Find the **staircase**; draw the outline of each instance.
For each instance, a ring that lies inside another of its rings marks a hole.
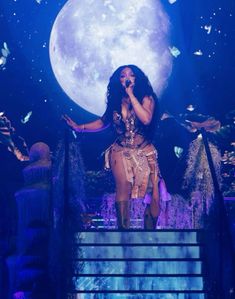
[[[68,294],[68,299],[110,299],[116,298],[125,299],[129,298],[160,299],[205,299],[205,294],[203,283],[202,260],[201,258],[202,254],[201,231],[193,230],[184,230],[130,231],[123,232],[121,231],[83,231],[75,234],[75,243],[73,246],[73,257],[72,264],[73,272],[71,277],[69,277]]]

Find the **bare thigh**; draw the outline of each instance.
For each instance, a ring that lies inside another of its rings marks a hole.
[[[122,153],[123,152],[119,151],[112,150],[111,155],[111,167],[113,175],[115,180],[116,188],[116,201],[126,201],[130,199],[131,189],[131,183],[127,180],[125,170],[123,163]]]
[[[152,191],[152,199],[150,205],[150,210],[153,217],[158,217],[160,213],[159,191],[158,185],[159,181],[158,172],[158,166],[157,162],[156,157],[155,155],[151,156],[150,156],[148,160],[149,160],[150,174],[150,178],[152,185],[153,190]]]

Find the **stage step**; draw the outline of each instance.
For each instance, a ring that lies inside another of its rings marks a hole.
[[[70,278],[68,288],[68,298],[85,299],[133,298],[178,299],[205,299],[205,293],[203,284],[202,257],[203,242],[202,241],[202,231],[196,230],[174,230],[138,231],[134,230],[125,232],[115,231],[87,231],[77,232],[74,239],[72,267],[73,271]]]
[[[150,294],[145,292],[143,293],[140,292],[136,293],[135,292],[129,293],[122,293],[118,292],[112,293],[101,293],[103,294],[91,292],[89,293],[84,293],[72,294],[72,293],[68,295],[68,299],[205,299],[205,294],[203,293],[177,293],[152,293]]]

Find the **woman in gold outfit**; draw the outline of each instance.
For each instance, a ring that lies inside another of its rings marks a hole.
[[[146,206],[144,217],[144,229],[155,229],[159,211],[159,192],[158,188],[159,176],[159,170],[157,160],[157,151],[151,142],[156,126],[157,104],[157,98],[147,77],[140,68],[134,65],[125,65],[119,67],[110,78],[107,88],[107,107],[103,116],[92,122],[84,124],[77,124],[69,116],[63,116],[67,123],[72,129],[78,132],[93,132],[103,130],[112,124],[116,137],[115,141],[107,150],[105,156],[105,164],[106,168],[111,168],[116,184],[116,200],[115,204],[116,208],[118,228],[122,230],[128,229],[130,225],[130,213],[129,204],[132,199],[149,197],[150,199]],[[152,197],[146,196],[147,194]]]

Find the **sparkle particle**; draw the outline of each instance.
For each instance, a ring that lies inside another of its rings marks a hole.
[[[174,46],[173,47],[169,47],[170,53],[171,51],[172,56],[176,57],[180,55],[181,53],[179,49]]]
[[[200,49],[196,51],[195,50],[194,55],[198,56],[202,56],[203,54],[201,50]]]
[[[29,111],[26,116],[22,119],[21,118],[21,123],[26,124],[29,120],[32,114],[32,111]]]
[[[205,25],[204,28],[207,32],[207,34],[210,34],[211,32],[212,26],[210,25]]]
[[[3,43],[3,48],[1,50],[2,56],[0,56],[0,68],[1,66],[2,70],[7,62],[7,58],[10,53],[10,51],[9,50],[6,42]]]
[[[195,110],[195,107],[191,104],[189,105],[188,106],[186,109],[191,112]]]

